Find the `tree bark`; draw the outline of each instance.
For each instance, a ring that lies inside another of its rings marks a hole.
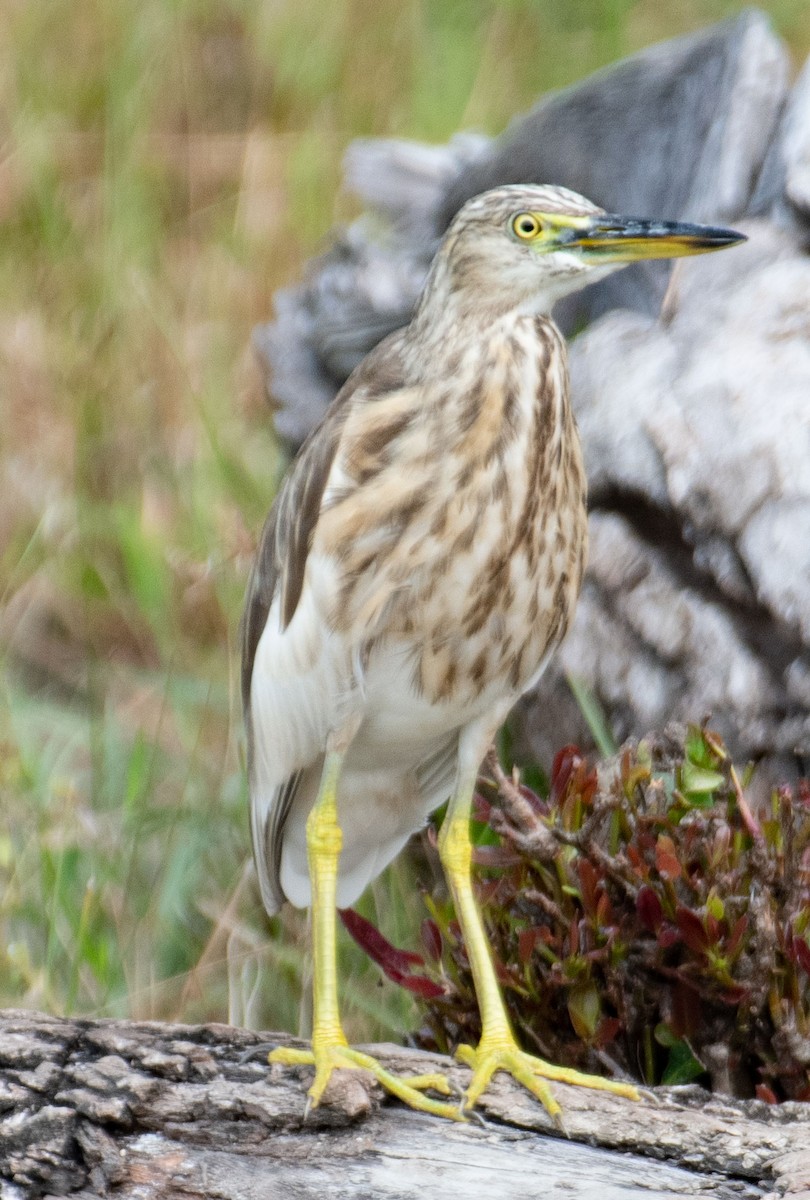
[[[481,1123],[454,1124],[408,1110],[386,1096],[360,1072],[337,1072],[322,1105],[304,1118],[305,1091],[311,1070],[267,1066],[262,1036],[223,1025],[194,1026],[59,1018],[10,1010],[0,1016],[0,1197],[4,1200],[67,1196],[78,1200],[216,1197],[237,1200],[275,1197],[406,1198],[441,1194],[443,1200],[461,1200],[486,1192],[503,1200],[560,1194],[604,1200],[688,1195],[706,1197],[810,1196],[810,1107],[792,1103],[777,1107],[708,1095],[695,1087],[659,1089],[636,1104],[597,1092],[554,1085],[565,1115],[566,1139],[532,1097],[503,1075],[496,1077],[480,1103]],[[440,1057],[388,1045],[375,1050],[397,1072],[444,1070],[456,1085],[463,1086],[468,1070]],[[276,1044],[290,1042],[286,1035],[273,1035]]]

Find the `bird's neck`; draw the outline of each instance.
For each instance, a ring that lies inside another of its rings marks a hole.
[[[480,314],[448,329],[447,322],[439,319],[426,340],[422,329],[406,339],[405,355],[409,358],[413,382],[430,384],[431,403],[422,415],[429,428],[430,443],[459,464],[457,483],[462,487],[479,471],[488,477],[514,470],[516,463],[536,454],[556,454],[556,447],[572,434],[573,418],[570,410],[566,351],[563,337],[548,316],[519,316],[513,312],[487,318]]]
[[[452,357],[455,345],[482,338],[500,328],[508,334],[511,326],[521,318],[540,316],[550,317],[553,306],[560,297],[556,292],[547,294],[535,287],[521,297],[487,288],[487,281],[470,279],[464,287],[457,286],[448,256],[439,254],[434,260],[408,331],[408,341],[422,349],[424,360],[435,364],[446,355]]]

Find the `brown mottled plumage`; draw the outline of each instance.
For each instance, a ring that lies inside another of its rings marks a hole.
[[[248,733],[253,843],[262,896],[271,913],[286,899],[307,905],[315,891],[315,1061],[318,1071],[311,1095],[316,1103],[331,1069],[351,1056],[340,1031],[334,977],[333,904],[349,905],[436,807],[453,795],[440,846],[468,944],[484,1019],[484,1047],[497,1044],[501,1059],[485,1053],[467,1098],[471,1104],[494,1068],[514,1069],[515,1054],[469,888],[469,844],[464,830],[478,764],[501,720],[540,672],[570,625],[584,570],[587,540],[586,487],[576,427],[570,406],[565,345],[549,314],[554,301],[633,258],[696,252],[737,240],[729,232],[622,220],[564,189],[512,186],[488,192],[466,204],[445,235],[412,323],[380,344],[353,374],[292,466],[268,518],[248,592],[244,624],[243,693]],[[407,1101],[439,1111],[411,1088]],[[529,1085],[554,1112],[554,1104],[536,1081]]]
[[[289,629],[298,608],[312,551],[334,563],[334,576],[322,595],[320,619],[350,647],[346,673],[384,648],[401,645],[409,660],[408,687],[444,710],[439,749],[445,751],[484,692],[516,700],[569,625],[582,575],[586,541],[585,480],[568,395],[565,343],[548,315],[487,306],[487,294],[458,289],[458,276],[482,271],[471,249],[456,264],[452,254],[475,230],[450,232],[413,325],[383,341],[355,372],[299,455],[268,518],[250,587],[244,625],[243,694],[251,732],[251,760],[258,736],[250,697],[256,651],[274,599],[278,598],[280,628]],[[324,746],[313,762],[280,759],[272,783],[283,809],[270,808],[270,836],[255,827],[257,862],[266,902],[276,908],[285,894],[278,877],[285,822],[296,795],[288,780],[309,769],[315,790]],[[415,789],[420,758],[391,775],[391,799]],[[393,856],[407,834],[396,812],[379,830]],[[496,192],[505,218],[520,205],[523,188]],[[407,832],[421,824],[430,809],[416,802]],[[306,902],[306,866],[300,837],[298,869]],[[464,303],[434,305],[451,287]],[[431,730],[423,757],[436,755],[436,734]],[[576,210],[586,215],[599,210],[577,197]],[[447,792],[453,784],[450,760],[442,776]],[[429,795],[431,808],[447,797]],[[355,886],[340,898],[353,901]]]

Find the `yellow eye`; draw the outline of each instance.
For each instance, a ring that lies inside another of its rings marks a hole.
[[[531,213],[520,213],[512,219],[512,230],[515,235],[522,240],[529,240],[537,236],[541,229],[541,222]]]

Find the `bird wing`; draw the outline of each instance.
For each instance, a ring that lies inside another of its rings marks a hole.
[[[242,624],[242,696],[245,714],[249,722],[251,682],[256,651],[274,599],[280,594],[282,628],[286,629],[292,619],[301,597],[307,560],[326,485],[353,402],[359,397],[369,403],[403,387],[402,369],[398,353],[399,332],[380,343],[349,378],[328,409],[322,421],[306,440],[285,478],[267,517],[248,584]]]
[[[305,684],[295,678],[294,667],[284,682],[283,705],[287,719],[278,729],[267,729],[267,714],[258,728],[252,690],[257,651],[272,612],[274,616],[274,646],[293,661],[298,653],[290,626],[302,600],[307,563],[324,496],[346,423],[356,404],[370,404],[403,388],[403,370],[398,350],[400,334],[393,334],[377,347],[347,381],[315,431],[308,438],[284,480],[264,526],[248,586],[241,631],[242,649],[241,689],[247,733],[252,836],[255,862],[265,905],[271,913],[279,908],[285,898],[278,879],[284,826],[306,769],[318,761],[318,752],[287,771],[283,761],[302,757],[286,743],[283,724],[289,729],[300,715],[302,725],[313,721],[313,706],[326,701],[328,692],[314,670]],[[279,686],[273,700],[281,706]]]

